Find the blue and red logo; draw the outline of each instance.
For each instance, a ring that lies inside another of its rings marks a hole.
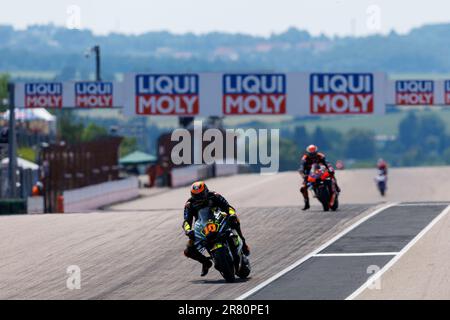
[[[113,84],[110,82],[76,82],[75,85],[75,107],[84,108],[109,108],[113,107]]]
[[[314,73],[310,75],[310,110],[311,114],[370,114],[374,112],[374,78],[373,74],[365,73]]]
[[[395,82],[395,86],[396,102],[397,105],[434,105],[434,82],[430,80],[400,80]]]
[[[450,105],[450,80],[446,80],[444,83],[444,97],[445,105]]]
[[[254,114],[271,115],[286,114],[286,76],[283,74],[225,74],[223,77],[223,98],[222,105],[224,115],[239,115]]]
[[[62,83],[26,83],[24,86],[24,95],[25,99],[24,103],[26,108],[61,108],[63,101],[63,88]]]
[[[199,112],[199,79],[198,75],[192,74],[164,74],[154,75],[151,74],[147,75],[137,75],[135,79],[136,93],[135,102],[136,114],[141,115],[197,115]]]

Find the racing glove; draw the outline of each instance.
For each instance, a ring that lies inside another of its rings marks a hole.
[[[188,230],[190,231],[186,231],[186,237],[187,235],[190,240],[195,240],[195,234],[194,230]]]

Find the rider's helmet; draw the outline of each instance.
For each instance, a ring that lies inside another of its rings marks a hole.
[[[385,163],[384,159],[380,158],[379,160],[378,158],[377,167],[381,169],[383,168],[386,168],[386,161]]]
[[[310,145],[306,148],[306,152],[309,157],[315,157],[317,156],[318,148],[318,147],[312,144]]]
[[[197,181],[192,184],[190,192],[191,192],[191,197],[197,202],[203,202],[207,200],[208,193],[209,191],[206,185],[203,181]]]

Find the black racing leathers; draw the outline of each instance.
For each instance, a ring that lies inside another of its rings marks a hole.
[[[211,191],[207,195],[206,200],[198,201],[191,197],[186,203],[184,209],[184,214],[183,229],[187,235],[193,232],[192,227],[193,224],[198,217],[198,212],[203,208],[207,207],[220,209],[223,212],[228,214],[232,217],[231,221],[231,227],[236,230],[239,235],[245,243],[245,239],[242,234],[239,219],[237,218],[235,209],[231,206],[225,198],[218,193]],[[203,263],[205,263],[209,260],[197,250],[194,245],[194,239],[190,238],[185,249],[184,254],[188,257]]]

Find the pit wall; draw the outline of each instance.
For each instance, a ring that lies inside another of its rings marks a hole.
[[[116,203],[133,199],[139,197],[139,182],[137,177],[132,177],[122,180],[112,181],[77,189],[65,191],[63,194],[64,200],[64,213],[85,212],[85,211],[94,210],[98,208]]]
[[[241,172],[243,166],[238,164],[214,164],[210,165],[195,165],[172,169],[171,174],[171,188],[179,187],[189,185],[195,181],[202,180],[214,177],[219,177],[233,175],[237,174]]]

